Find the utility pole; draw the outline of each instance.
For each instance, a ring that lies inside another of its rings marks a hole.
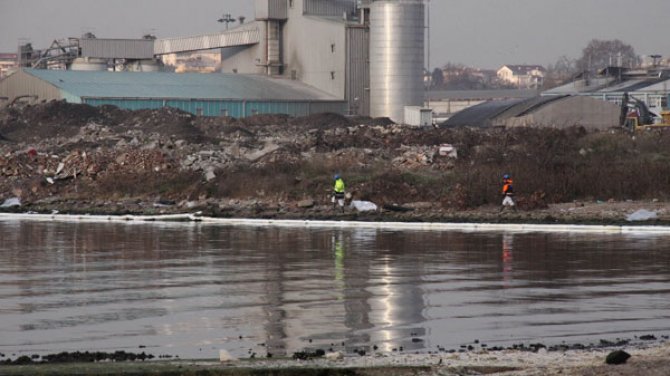
[[[235,17],[234,19],[230,13],[225,13],[227,14],[223,14],[222,18],[218,19],[217,21],[220,23],[225,23],[225,29],[228,30],[229,24],[232,23],[236,22]]]

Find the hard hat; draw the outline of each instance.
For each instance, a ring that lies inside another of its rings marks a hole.
[[[510,177],[510,175],[508,174],[504,174],[503,177],[503,179],[509,179]]]
[[[334,175],[334,180],[336,180],[340,179],[340,175],[339,174],[335,174],[337,175]]]

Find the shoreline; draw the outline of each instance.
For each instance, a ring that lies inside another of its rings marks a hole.
[[[525,221],[521,218],[509,217],[500,217],[504,221],[492,222],[490,217],[483,216],[480,221],[476,221],[477,217],[468,217],[466,221],[450,221],[448,217],[446,221],[427,221],[420,217],[402,219],[393,216],[387,220],[378,216],[341,215],[337,217],[327,216],[313,218],[295,219],[290,216],[274,218],[242,217],[216,217],[204,215],[201,211],[192,212],[163,214],[85,214],[18,212],[0,212],[0,221],[10,221],[15,220],[67,222],[116,223],[156,223],[165,224],[194,223],[210,225],[255,227],[314,228],[353,228],[422,231],[498,232],[550,232],[583,233],[642,234],[670,234],[670,221],[619,222],[607,220],[598,221],[594,218],[573,223],[565,222],[544,223],[533,220]]]
[[[377,375],[404,376],[414,375],[439,376],[466,375],[523,376],[555,376],[562,375],[585,376],[610,376],[667,375],[670,371],[670,343],[666,341],[647,344],[630,344],[621,346],[549,351],[541,347],[531,352],[527,349],[481,350],[454,353],[438,352],[418,353],[368,354],[361,356],[351,355],[329,359],[325,357],[302,360],[289,358],[255,359],[242,359],[223,362],[212,359],[191,360],[185,359],[136,361],[109,361],[82,363],[37,363],[18,365],[0,364],[0,376],[33,375],[127,375],[193,375],[197,374],[218,375],[282,375],[286,376],[301,375]],[[607,355],[616,350],[623,350],[632,356],[625,364],[609,365],[604,361]]]

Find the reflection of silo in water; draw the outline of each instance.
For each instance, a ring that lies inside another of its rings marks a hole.
[[[389,351],[402,345],[406,350],[423,348],[423,342],[416,342],[411,338],[415,336],[421,337],[425,336],[425,329],[422,324],[425,320],[424,313],[425,305],[421,276],[421,265],[414,265],[408,269],[398,266],[389,256],[377,262],[373,267],[375,272],[371,280],[374,288],[370,288],[374,295],[369,299],[371,310],[370,315],[370,321],[377,330],[371,334],[370,342],[378,345],[383,351]],[[404,262],[397,263],[401,266]]]
[[[370,85],[371,117],[389,117],[396,122],[402,122],[404,118],[404,106],[423,106],[423,84],[422,80],[424,64],[424,5],[422,0],[382,0],[372,2],[370,17]]]

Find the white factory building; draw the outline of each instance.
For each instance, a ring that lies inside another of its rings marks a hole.
[[[425,6],[423,0],[255,0],[255,16],[253,20],[222,32],[188,37],[131,39],[70,38],[64,45],[57,45],[43,51],[21,50],[21,66],[28,68],[48,68],[56,64],[69,70],[88,71],[110,70],[128,72],[154,72],[160,70],[155,63],[163,56],[178,53],[218,49],[222,51],[221,71],[225,74],[250,75],[260,76],[285,82],[289,80],[321,92],[332,101],[343,101],[343,112],[349,114],[388,117],[401,124],[405,118],[405,108],[420,108],[424,101],[423,77],[425,42]],[[20,96],[39,99],[39,91],[30,92],[30,86],[14,82],[3,89],[6,100],[11,101]],[[214,100],[232,98],[208,98]],[[233,98],[242,101],[246,98]]]

